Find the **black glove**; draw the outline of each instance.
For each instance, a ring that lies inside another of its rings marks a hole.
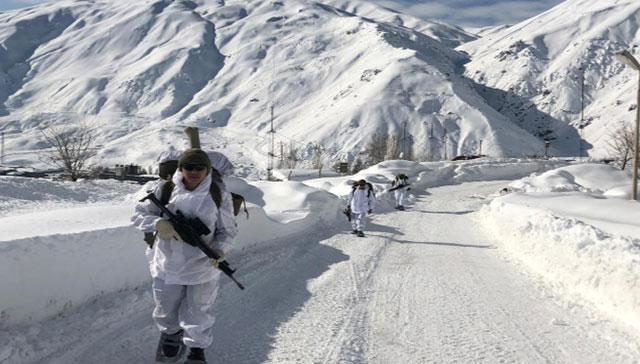
[[[373,213],[372,212],[372,209],[370,209],[366,212],[369,214]]]

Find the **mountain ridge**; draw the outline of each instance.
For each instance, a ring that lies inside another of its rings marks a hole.
[[[185,124],[199,126],[212,148],[220,148],[242,164],[264,166],[269,146],[270,111],[273,106],[278,142],[296,143],[306,158],[321,144],[329,161],[353,161],[360,156],[373,133],[392,135],[408,131],[411,154],[422,160],[480,152],[496,156],[517,156],[542,153],[542,141],[497,112],[475,92],[472,82],[461,75],[468,57],[450,47],[474,38],[460,28],[416,19],[364,3],[340,1],[315,2],[303,1],[170,1],[127,2],[68,1],[0,14],[0,43],[7,43],[20,22],[54,18],[57,13],[70,15],[58,35],[41,41],[26,58],[0,68],[0,77],[13,87],[5,98],[5,116],[0,119],[4,130],[24,133],[10,142],[10,147],[37,151],[37,129],[47,125],[68,123],[81,118],[96,120],[100,126],[103,147],[96,160],[110,164],[126,158],[148,163],[179,135]],[[246,143],[240,150],[232,145],[240,138]],[[48,22],[41,31],[50,35]]]

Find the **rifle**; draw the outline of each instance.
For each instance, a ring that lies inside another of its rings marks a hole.
[[[208,257],[219,263],[215,266],[231,279],[241,289],[246,288],[232,276],[236,270],[231,268],[226,260],[218,261],[221,257],[203,241],[201,235],[206,235],[212,232],[199,218],[188,219],[178,210],[175,215],[163,205],[152,192],[151,193],[139,201],[143,202],[148,199],[160,209],[167,217],[180,237],[185,243],[198,248]]]
[[[343,210],[343,212],[347,217],[348,221],[351,222],[351,208],[352,207],[348,206]]]
[[[387,192],[391,192],[411,185],[409,182],[408,184],[400,185],[394,187],[388,190]]]

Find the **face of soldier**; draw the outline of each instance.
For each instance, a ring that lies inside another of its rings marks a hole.
[[[183,173],[185,187],[190,190],[194,190],[207,176],[207,167],[204,165],[197,165],[185,164],[181,169],[182,175]]]

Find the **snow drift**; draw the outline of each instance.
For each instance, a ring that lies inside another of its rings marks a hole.
[[[0,218],[0,230],[4,232],[0,242],[0,291],[4,292],[0,301],[0,315],[5,324],[27,323],[60,313],[104,294],[136,288],[150,280],[142,234],[128,225],[135,201],[145,195],[149,186],[145,186],[121,204],[94,203],[86,206],[38,212],[29,212]],[[231,263],[236,252],[249,250],[254,244],[263,244],[300,233],[311,226],[332,223],[337,217],[340,203],[336,197],[296,182],[263,183],[249,184],[237,178],[229,178],[227,182],[231,190],[243,194],[248,202],[249,220],[241,214],[238,218],[240,231],[232,250],[228,255]],[[28,179],[22,186],[38,186],[42,181]]]
[[[612,190],[630,189],[629,177],[609,166],[589,164],[561,168],[510,183],[515,192],[496,199],[481,211],[480,219],[493,238],[501,243],[507,255],[514,257],[536,275],[552,286],[555,291],[575,302],[594,306],[640,330],[640,239],[640,212],[635,201],[628,200],[628,195],[610,194]]]

